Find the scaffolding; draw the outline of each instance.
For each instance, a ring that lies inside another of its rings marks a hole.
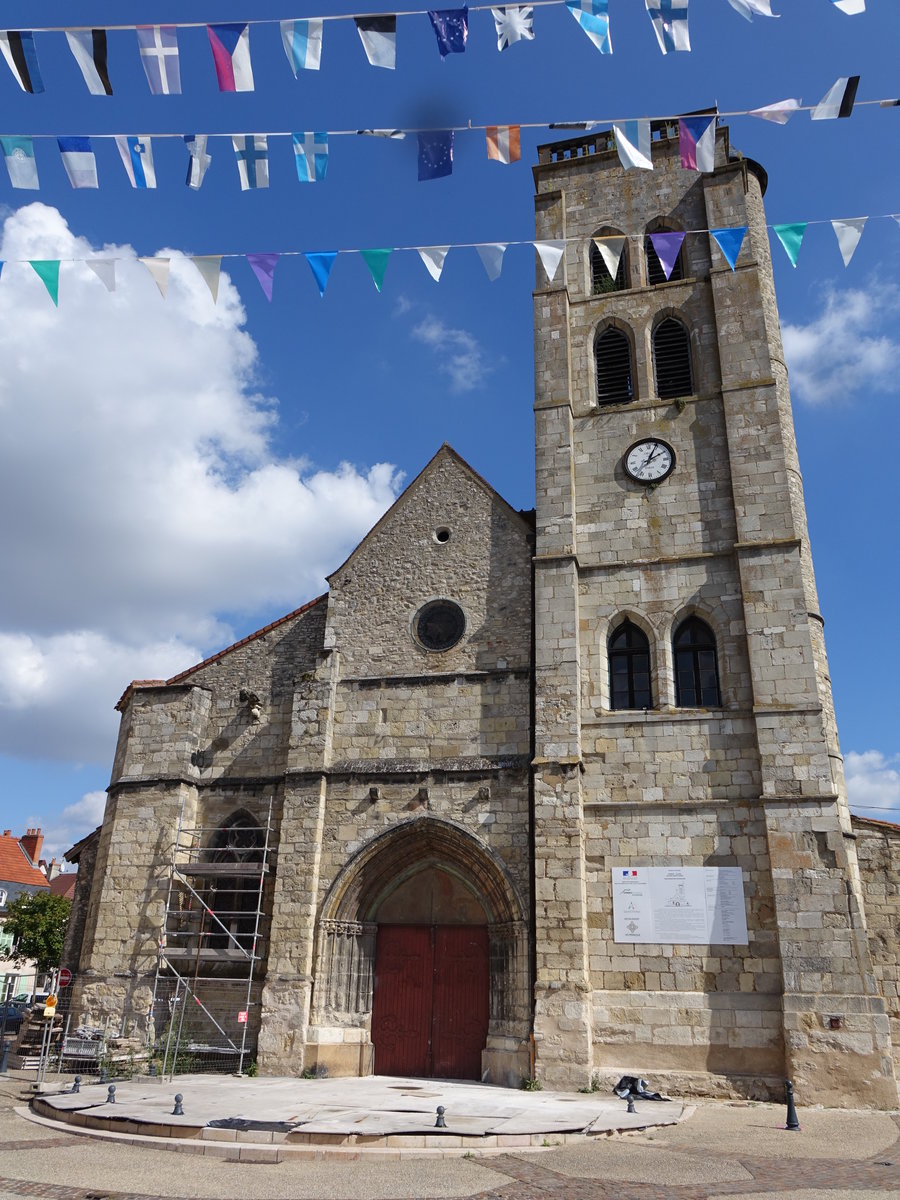
[[[216,826],[189,825],[186,821],[184,800],[178,819],[169,874],[163,927],[160,932],[148,1042],[151,1061],[160,1058],[162,1076],[199,1070],[243,1073],[246,1058],[252,1053],[250,1031],[258,1031],[259,1004],[254,1002],[254,984],[259,982],[257,965],[264,960],[265,882],[271,868],[273,799],[269,797],[264,826],[245,813]]]

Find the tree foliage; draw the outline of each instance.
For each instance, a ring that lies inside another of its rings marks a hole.
[[[33,959],[39,972],[46,972],[60,964],[66,927],[71,905],[68,899],[44,891],[32,895],[22,894],[9,904],[3,926],[5,932],[12,934],[14,942],[13,958],[19,963]]]

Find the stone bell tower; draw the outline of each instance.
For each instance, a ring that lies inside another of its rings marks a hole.
[[[537,531],[535,585],[536,692],[535,711],[536,1072],[547,1086],[582,1087],[595,1071],[631,1068],[672,1089],[771,1096],[789,1076],[809,1102],[897,1106],[888,1019],[873,979],[809,544],[762,197],[767,179],[759,165],[731,152],[727,128],[718,129],[714,172],[701,174],[681,168],[677,122],[653,126],[653,171],[622,170],[609,132],[542,146],[535,169],[537,239],[567,239],[564,261],[553,284],[540,272],[535,297]],[[656,940],[629,934],[613,915],[617,877],[661,869],[705,888],[710,905],[727,870],[743,895],[746,932],[688,937],[654,909]],[[733,272],[707,230],[746,226],[748,230]],[[686,233],[668,279],[647,234]]]

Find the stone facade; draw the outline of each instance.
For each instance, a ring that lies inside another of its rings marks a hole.
[[[403,1025],[408,992],[385,1014],[388,965],[378,948],[384,926],[485,929],[487,1018],[479,1043],[481,1077],[502,1084],[535,1075],[548,1087],[576,1088],[629,1070],[682,1093],[778,1095],[785,1075],[817,1102],[897,1105],[889,1014],[898,1019],[888,943],[864,923],[865,894],[844,790],[769,258],[761,168],[731,153],[726,129],[719,129],[715,172],[700,175],[681,169],[676,130],[659,127],[652,172],[623,172],[608,134],[542,147],[535,171],[537,239],[567,239],[565,259],[553,284],[541,274],[535,294],[536,518],[514,512],[446,446],[329,580],[328,594],[173,680],[132,684],[121,701],[122,725],[85,921],[75,1001],[90,1022],[112,1015],[137,1040],[158,1037],[169,1019],[173,971],[187,961],[212,1016],[246,1007],[244,1029],[264,1071],[366,1074],[387,1061],[372,1022],[380,1003],[382,1029]],[[645,867],[739,867],[743,879],[748,944],[699,946],[616,941],[612,912],[613,871]],[[700,617],[715,638],[720,702],[699,707],[678,704],[673,636],[686,617]],[[734,272],[705,236],[685,239],[681,279],[650,284],[644,231],[746,225],[749,231]],[[626,619],[648,640],[651,703],[626,710],[611,697],[609,639]],[[689,332],[691,393],[660,398],[654,366],[655,329],[672,316]],[[631,357],[631,398],[598,405],[595,340],[608,327],[623,332]],[[675,470],[652,488],[624,473],[624,453],[642,438],[662,438],[675,450]],[[594,293],[590,239],[618,231],[627,236],[625,288]],[[250,921],[246,889],[224,878],[266,861]],[[206,910],[232,916],[232,927],[187,927]],[[253,829],[259,841],[226,851],[224,837]],[[253,943],[253,976],[227,966]],[[889,896],[877,910],[882,932],[895,912]]]

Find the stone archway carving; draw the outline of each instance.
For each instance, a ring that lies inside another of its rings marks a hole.
[[[456,874],[477,896],[487,918],[490,952],[490,1037],[526,1039],[530,1028],[527,926],[516,890],[499,860],[480,840],[454,824],[434,817],[419,817],[397,824],[374,839],[346,864],[325,896],[317,927],[317,943],[312,1024],[368,1029],[372,1008],[377,909],[400,882],[420,871],[436,868]]]

